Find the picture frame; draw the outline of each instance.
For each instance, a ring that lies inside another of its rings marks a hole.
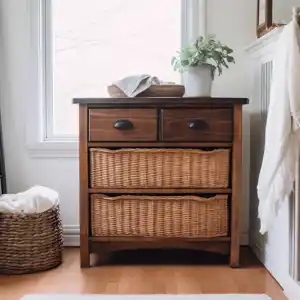
[[[258,38],[262,36],[270,30],[273,26],[273,0],[257,0],[257,26],[256,30]]]

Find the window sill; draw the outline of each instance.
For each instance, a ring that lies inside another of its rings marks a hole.
[[[79,158],[79,143],[76,141],[43,141],[43,142],[32,144],[27,146],[27,149],[29,154],[31,158],[46,158],[44,159],[51,158],[63,159],[70,158]]]

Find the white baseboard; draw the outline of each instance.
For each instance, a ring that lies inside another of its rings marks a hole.
[[[261,246],[258,238],[255,235],[250,238],[250,246],[254,252],[257,257],[265,267],[275,279],[281,287],[282,288],[284,293],[289,300],[299,300],[300,298],[300,284],[296,282],[287,274],[283,277],[281,273],[280,275],[281,279],[278,278],[279,276],[278,272],[272,268],[272,264],[266,260],[266,254],[262,244]]]
[[[80,234],[79,225],[65,225],[63,226],[64,242],[64,246],[67,247],[79,247],[80,245]]]
[[[80,245],[79,230],[79,226],[77,225],[65,225],[64,227],[63,225],[64,239],[64,246],[67,247],[79,247]],[[247,245],[249,244],[249,240],[248,233],[244,232],[246,233],[242,233],[240,238],[241,240],[241,245]]]

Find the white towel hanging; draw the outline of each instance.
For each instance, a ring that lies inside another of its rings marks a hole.
[[[273,71],[270,95],[270,101],[268,114],[267,118],[265,140],[265,147],[262,165],[259,176],[257,189],[259,201],[259,209],[258,213],[261,223],[260,232],[263,234],[269,230],[273,223],[278,213],[283,201],[288,198],[293,188],[293,184],[295,179],[295,168],[299,146],[298,139],[300,124],[300,86],[299,82],[300,74],[300,52],[298,40],[300,36],[300,31],[298,23],[298,10],[295,9],[293,20],[285,26],[278,40],[273,61]]]

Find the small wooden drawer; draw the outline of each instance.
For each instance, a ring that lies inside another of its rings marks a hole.
[[[167,196],[137,195],[126,195],[111,197],[104,195],[95,194],[91,196],[91,228],[92,236],[99,237],[161,237],[170,238],[174,237],[187,238],[210,238],[228,236],[228,195],[218,195],[207,198],[189,195],[187,196],[179,196],[173,195]]]
[[[232,141],[233,130],[232,111],[231,109],[214,109],[205,108],[201,109],[162,109],[162,139],[165,141],[175,141],[204,142],[228,142]]]
[[[156,141],[157,137],[157,113],[155,109],[89,109],[89,140],[94,142],[99,141]]]

